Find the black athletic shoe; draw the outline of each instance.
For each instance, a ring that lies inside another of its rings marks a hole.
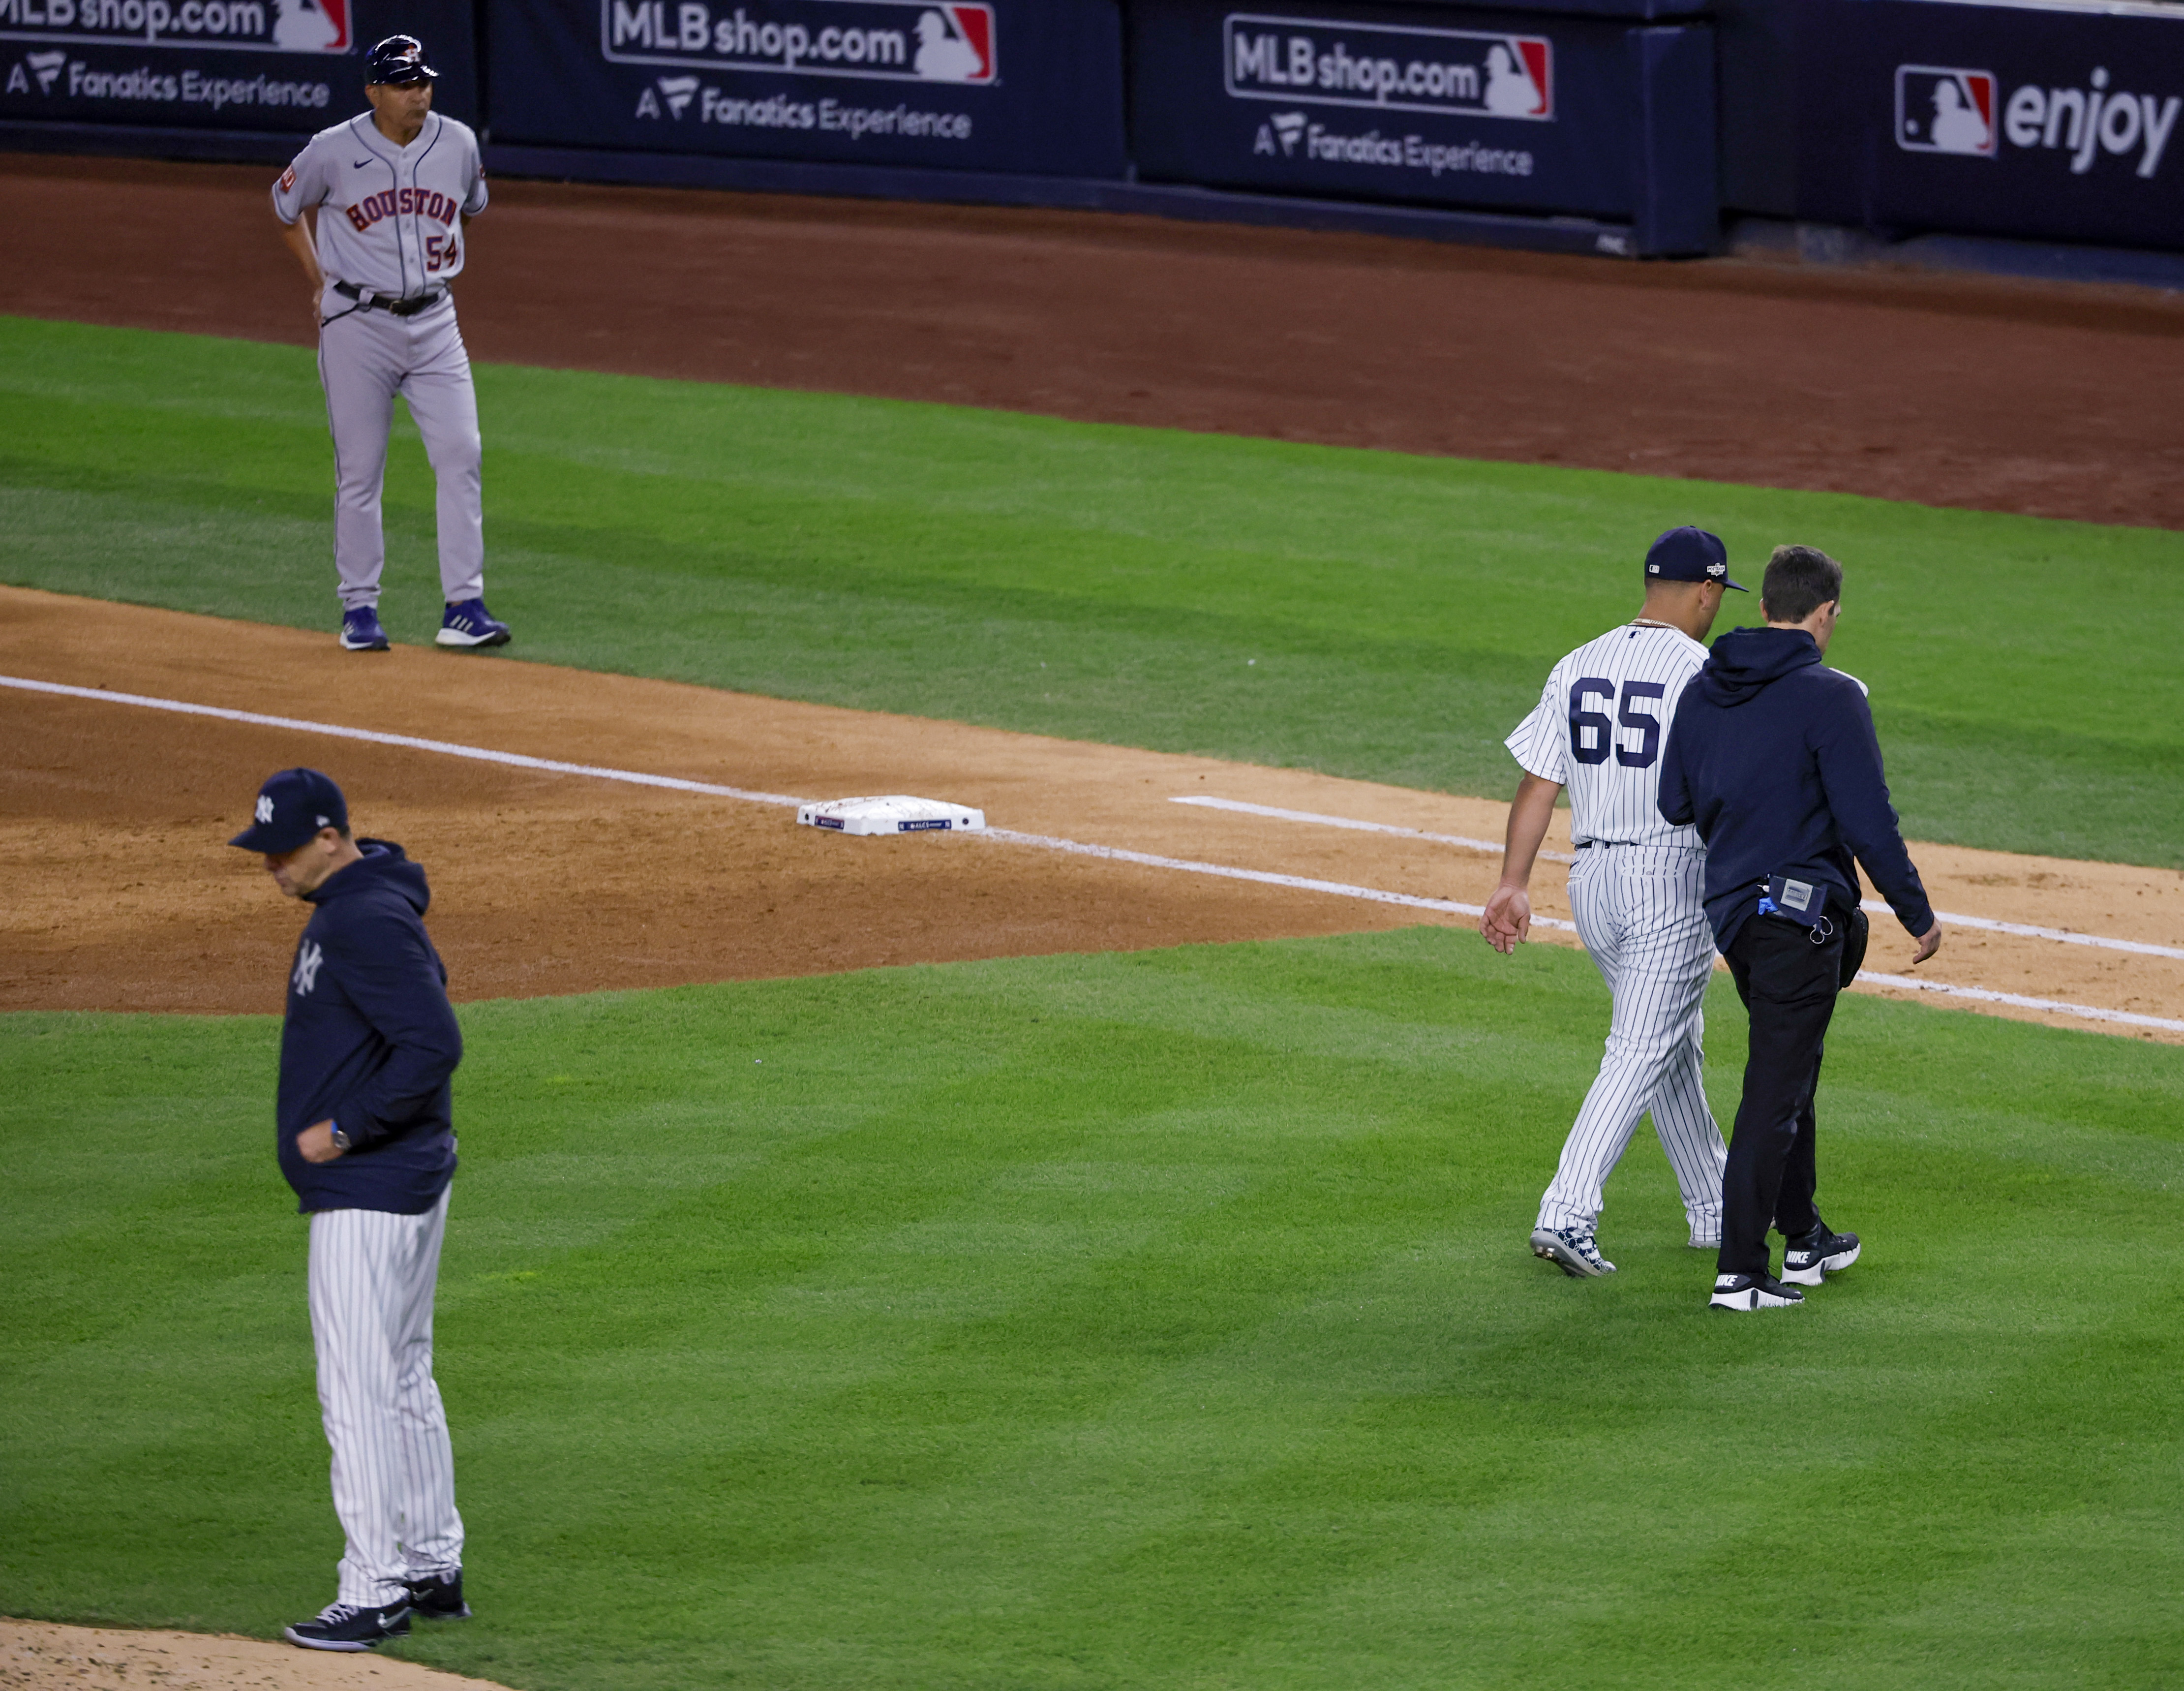
[[[451,1573],[409,1580],[411,1612],[415,1618],[430,1621],[470,1618],[472,1612],[463,1598],[462,1573],[459,1568]]]
[[[1758,1275],[1718,1275],[1709,1302],[1711,1307],[1741,1312],[1794,1306],[1803,1303],[1803,1293],[1763,1273]]]
[[[1797,1285],[1818,1286],[1823,1284],[1825,1275],[1839,1271],[1856,1263],[1862,1249],[1858,1235],[1833,1233],[1822,1225],[1809,1233],[1787,1242],[1782,1280]]]
[[[309,1649],[353,1653],[370,1650],[386,1639],[406,1636],[410,1632],[410,1604],[405,1599],[384,1607],[361,1607],[339,1603],[330,1605],[315,1619],[286,1627],[283,1636],[292,1644]]]

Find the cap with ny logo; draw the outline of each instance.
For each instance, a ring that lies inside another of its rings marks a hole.
[[[296,850],[328,825],[346,830],[348,817],[343,794],[330,777],[315,769],[298,767],[280,771],[265,780],[256,800],[254,824],[231,839],[230,845],[248,851],[278,856]]]

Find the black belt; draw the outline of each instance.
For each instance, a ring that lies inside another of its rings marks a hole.
[[[1635,847],[1641,842],[1589,840],[1577,844],[1575,850],[1582,851],[1596,847],[1625,846]]]
[[[390,298],[369,293],[348,283],[337,282],[333,284],[335,293],[357,303],[354,310],[383,310],[396,316],[405,317],[417,315],[447,299],[447,290],[442,289],[430,293],[403,298]]]

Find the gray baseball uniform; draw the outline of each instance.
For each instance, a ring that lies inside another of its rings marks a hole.
[[[1593,1231],[1602,1204],[1604,1184],[1648,1110],[1677,1179],[1695,1242],[1719,1239],[1725,1148],[1702,1088],[1702,1000],[1715,953],[1701,898],[1705,852],[1694,829],[1667,823],[1658,810],[1660,751],[1683,687],[1707,661],[1707,648],[1676,629],[1650,623],[1620,627],[1568,655],[1552,670],[1538,706],[1508,739],[1507,746],[1528,773],[1565,785],[1570,795],[1577,860],[1568,881],[1573,914],[1586,948],[1612,991],[1613,1015],[1602,1063],[1565,1144],[1556,1177],[1542,1198],[1539,1226]]]
[[[365,114],[315,134],[272,189],[274,212],[287,225],[316,207],[315,248],[327,284],[321,300],[319,361],[337,460],[336,558],[344,610],[377,605],[385,554],[380,505],[394,395],[402,393],[421,435],[436,477],[438,550],[443,596],[450,604],[482,596],[481,444],[471,373],[448,285],[464,265],[462,219],[483,210],[488,199],[476,134],[465,124],[432,112],[408,147],[396,147]]]

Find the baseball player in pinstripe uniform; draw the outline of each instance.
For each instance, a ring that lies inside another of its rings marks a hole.
[[[432,1368],[434,1290],[455,1158],[449,1080],[461,1057],[461,1035],[445,991],[446,972],[421,924],[430,896],[422,870],[391,842],[354,839],[340,789],[320,771],[280,771],[260,789],[253,825],[230,843],[261,854],[281,892],[315,907],[298,942],[288,982],[276,1113],[276,1156],[310,1221],[308,1286],[324,1426],[331,1447],[333,1501],[346,1538],[335,1603],[284,1633],[299,1647],[359,1652],[408,1632],[412,1614],[432,1620],[468,1616],[462,1589],[463,1526],[454,1503],[449,1431]]]
[[[1560,791],[1569,790],[1575,858],[1568,888],[1580,935],[1612,992],[1613,1012],[1604,1055],[1542,1200],[1531,1249],[1574,1277],[1613,1273],[1595,1240],[1605,1183],[1648,1111],[1679,1184],[1694,1248],[1719,1247],[1725,1147],[1702,1087],[1702,998],[1715,952],[1702,899],[1704,850],[1693,828],[1667,823],[1658,809],[1660,753],[1677,700],[1708,656],[1704,645],[1726,590],[1746,591],[1728,577],[1725,546],[1711,533],[1685,526],[1660,535],[1646,555],[1644,602],[1639,617],[1568,654],[1552,669],[1538,705],[1506,742],[1524,771],[1510,816],[1502,877],[1480,921],[1483,937],[1505,956],[1529,935],[1529,879]]]

